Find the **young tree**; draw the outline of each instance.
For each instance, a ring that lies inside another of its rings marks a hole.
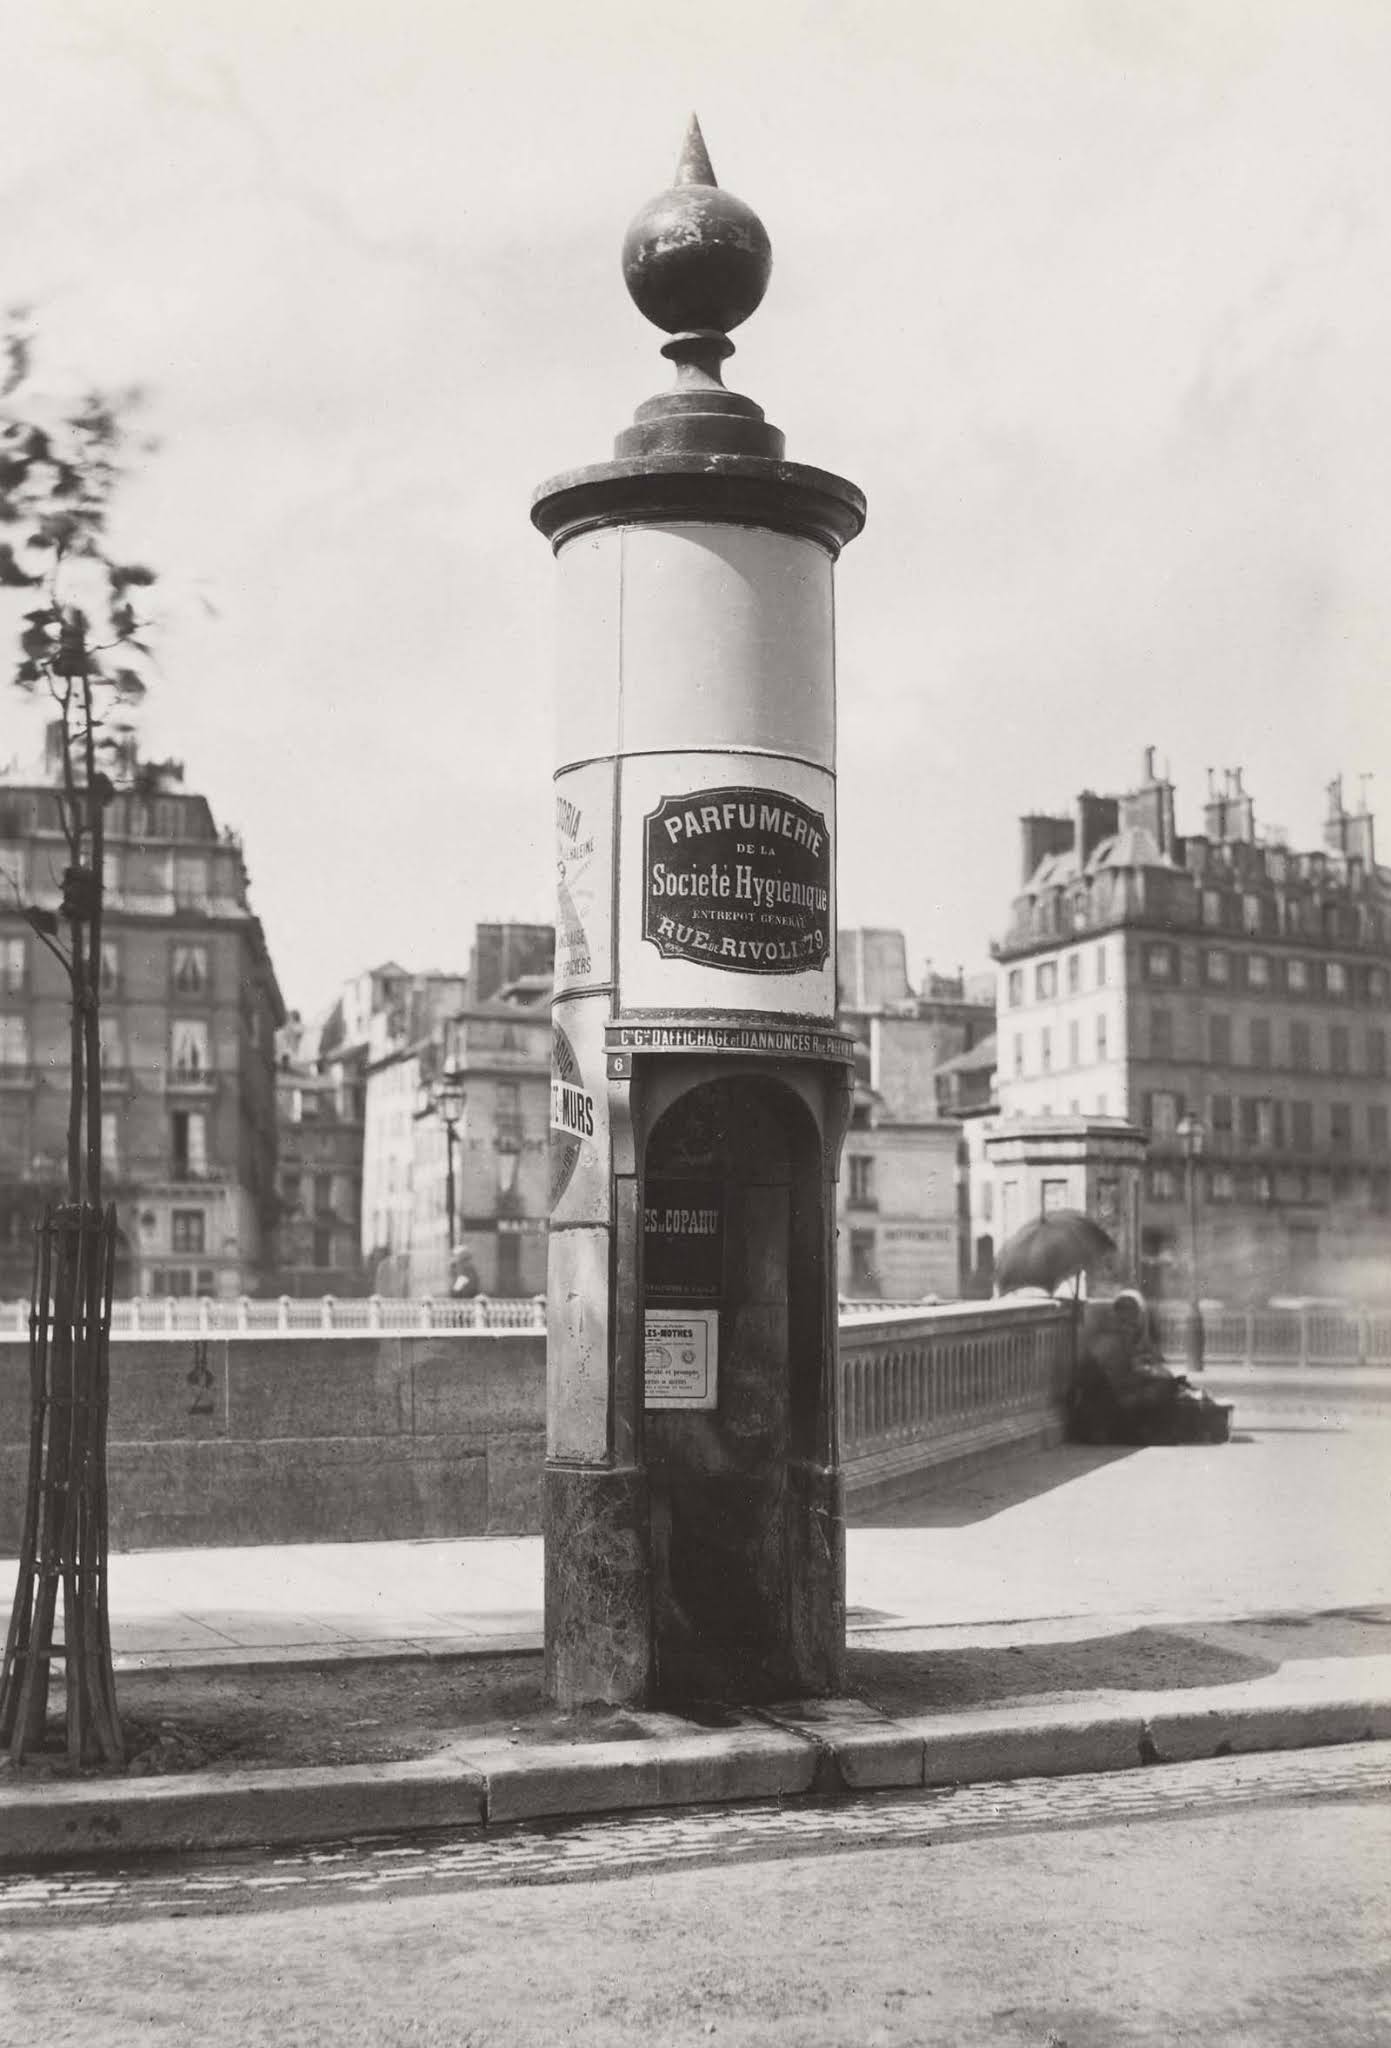
[[[122,1748],[108,1626],[106,1448],[111,1297],[116,1231],[115,1206],[103,1206],[100,1023],[105,810],[115,792],[109,771],[131,707],[144,695],[148,652],[135,596],[154,582],[152,571],[113,552],[107,518],[130,455],[133,393],[92,393],[71,409],[46,407],[33,390],[31,337],[18,317],[4,336],[0,402],[0,589],[14,593],[18,643],[13,682],[23,693],[51,698],[60,742],[60,809],[69,857],[58,910],[26,902],[22,911],[36,937],[61,963],[72,991],[66,1200],[47,1209],[37,1230],[30,1314],[31,1435],[19,1577],[0,1676],[0,1743],[16,1761],[44,1744],[53,1662],[63,1662],[67,1753],[73,1762],[121,1762]],[[53,1636],[61,1585],[63,1620],[61,1647]]]

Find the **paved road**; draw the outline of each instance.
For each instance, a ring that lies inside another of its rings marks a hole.
[[[0,2016],[4,2038],[162,2048],[448,2043],[454,2048],[657,2048],[714,2040],[750,2048],[920,2048],[920,2044],[1116,2048],[1121,2044],[1379,2044],[1391,2037],[1391,1743],[797,1809],[721,1809],[414,1844],[376,1844],[153,1871],[11,1880],[0,1894]]]

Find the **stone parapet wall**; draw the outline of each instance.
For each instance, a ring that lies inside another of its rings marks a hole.
[[[114,1549],[527,1533],[539,1527],[541,1469],[544,1455],[545,1337],[538,1332],[448,1333],[431,1336],[298,1336],[290,1340],[213,1337],[131,1338],[112,1346],[108,1473]],[[0,1340],[0,1552],[14,1553],[20,1535],[29,1421],[27,1346]]]

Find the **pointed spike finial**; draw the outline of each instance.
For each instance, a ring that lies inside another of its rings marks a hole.
[[[717,187],[717,182],[697,116],[692,113],[678,163],[674,182],[675,186],[698,185]]]

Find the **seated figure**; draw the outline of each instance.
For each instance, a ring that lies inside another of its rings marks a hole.
[[[1113,1298],[1087,1302],[1078,1327],[1076,1368],[1068,1402],[1070,1436],[1083,1443],[1135,1445],[1225,1441],[1229,1432],[1230,1408],[1193,1389],[1185,1376],[1172,1372],[1163,1362],[1152,1316],[1139,1292],[1127,1289]]]

